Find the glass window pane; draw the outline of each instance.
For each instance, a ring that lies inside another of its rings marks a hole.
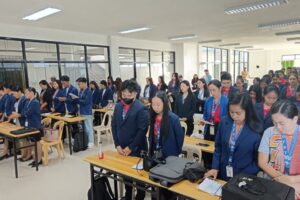
[[[158,77],[163,75],[162,70],[162,64],[160,63],[152,63],[151,66],[151,76],[153,79],[153,81],[156,85],[158,82]]]
[[[61,61],[83,61],[85,60],[84,53],[84,46],[74,45],[59,45],[60,57]]]
[[[120,66],[120,71],[121,77],[123,81],[129,79],[133,78],[134,76],[134,74],[133,63],[127,63],[129,64],[123,63],[121,63]]]
[[[205,47],[199,47],[201,48],[200,51],[202,51],[201,54],[201,60],[200,64],[202,69],[206,69],[207,67],[207,49],[209,48]]]
[[[150,53],[151,57],[150,55],[151,61],[152,62],[162,62],[162,52],[156,51],[151,51]]]
[[[0,60],[23,60],[22,51],[21,43],[20,41],[6,40],[0,40]]]
[[[81,77],[85,77],[86,79],[86,67],[85,63],[61,63],[61,73],[62,75],[66,75],[70,77],[70,82],[74,85],[76,86],[76,82],[77,78]]]
[[[148,52],[150,51],[144,50],[136,50],[135,53],[136,58],[136,62],[140,62],[147,63],[149,62],[149,54]]]
[[[163,52],[163,56],[164,62],[174,62],[174,52]]]
[[[221,49],[217,49],[216,47],[215,52],[215,56],[214,71],[214,77],[218,79],[220,79],[221,62]]]
[[[122,62],[134,62],[133,53],[133,49],[129,49],[119,48],[119,61]]]
[[[213,77],[215,77],[214,74],[215,76],[214,63],[214,48],[208,48],[208,69],[211,75],[212,73]]]
[[[29,86],[34,87],[38,90],[40,90],[39,84],[40,80],[45,80],[49,82],[51,77],[54,76],[58,78],[58,64],[56,63],[28,63],[27,65],[29,82]]]
[[[26,83],[25,79],[24,64],[22,63],[4,63],[0,64],[0,86],[2,83],[6,83],[20,86],[24,89],[25,89]]]
[[[57,61],[57,52],[56,45],[51,43],[47,43],[31,42],[25,42],[26,56],[27,60],[32,61]]]
[[[109,71],[108,64],[104,63],[88,63],[88,67],[89,79],[91,82],[92,80],[97,82],[98,83],[102,80],[106,80],[109,74]]]
[[[108,61],[108,48],[104,47],[87,46],[87,57],[88,61]]]
[[[143,95],[144,88],[146,84],[146,78],[150,76],[149,69],[149,64],[143,63],[140,64],[138,63],[137,62],[136,67],[137,78],[136,80],[139,84],[141,87],[142,91],[141,95]]]
[[[171,79],[172,77],[173,72],[174,74],[174,64],[172,63],[165,63],[164,66],[164,79],[167,85],[168,83]]]

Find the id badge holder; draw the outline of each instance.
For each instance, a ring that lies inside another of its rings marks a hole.
[[[215,132],[214,134],[215,130],[215,127],[213,125],[209,125],[210,131],[210,135],[215,135]]]
[[[28,121],[26,119],[25,123],[25,127],[28,127]]]
[[[227,177],[228,177],[232,178],[233,176],[233,170],[232,166],[228,165],[226,167],[226,173]]]

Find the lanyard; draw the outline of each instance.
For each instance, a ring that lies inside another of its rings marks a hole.
[[[213,100],[212,109],[211,116],[212,114],[211,118],[212,116],[212,121],[216,120],[214,119],[215,115],[215,113],[219,105],[219,102],[215,104],[214,99]]]
[[[297,128],[293,136],[290,147],[289,152],[288,150],[287,143],[287,139],[285,134],[281,134],[282,139],[283,151],[284,155],[285,169],[285,174],[287,174],[288,176],[289,172],[291,163],[291,161],[294,151],[298,137],[299,133],[299,129],[297,125]]]
[[[236,124],[234,121],[231,132],[230,151],[228,162],[229,165],[232,165],[233,160],[233,156],[235,149],[235,147],[237,139],[241,132],[244,126],[244,124],[240,129],[238,135],[236,133]]]
[[[156,131],[157,135],[156,136],[156,149],[157,151],[160,147],[160,127],[157,122],[155,122],[154,127]]]

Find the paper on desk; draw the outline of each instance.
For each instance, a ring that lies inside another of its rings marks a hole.
[[[137,165],[133,165],[132,168],[133,169],[143,170],[143,162],[142,162]]]
[[[200,122],[202,122],[206,124],[208,124],[213,126],[215,125],[211,122],[207,121],[203,119],[200,119]]]
[[[222,190],[222,185],[219,183],[209,178],[206,178],[202,183],[198,185],[198,189],[199,189],[212,195],[221,196]]]

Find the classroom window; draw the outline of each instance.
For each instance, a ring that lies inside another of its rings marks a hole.
[[[76,45],[59,45],[60,57],[61,62],[68,61],[84,61],[85,59],[84,46]]]
[[[22,50],[21,41],[4,40],[0,40],[0,60],[4,61],[11,60],[16,60],[18,61],[23,60]]]

